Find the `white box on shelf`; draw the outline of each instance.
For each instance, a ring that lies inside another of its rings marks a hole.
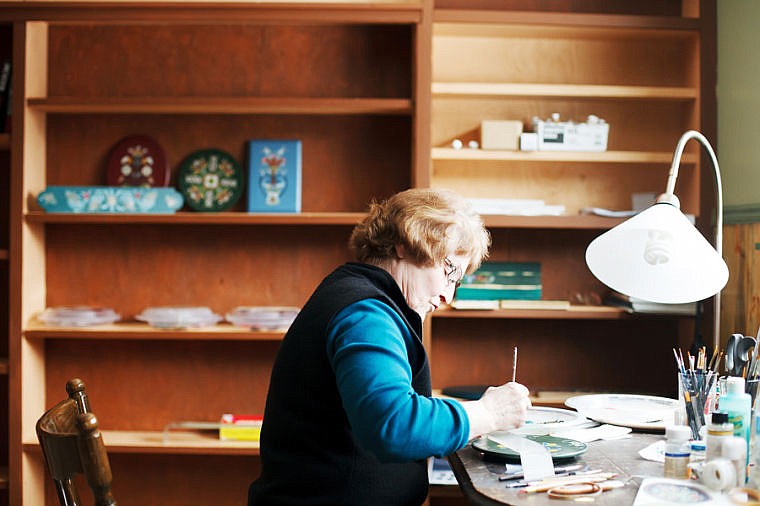
[[[535,133],[522,133],[520,136],[520,150],[525,151],[538,151],[538,135]]]
[[[518,150],[520,137],[523,130],[523,125],[521,121],[515,120],[485,120],[481,122],[481,149],[506,150]]]
[[[590,115],[586,123],[577,123],[569,121],[559,121],[559,115],[555,113],[550,120],[545,121],[534,117],[533,122],[535,131],[538,137],[538,151],[578,151],[599,152],[606,151],[609,131],[609,124],[596,116]]]

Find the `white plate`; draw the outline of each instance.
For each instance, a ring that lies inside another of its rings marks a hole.
[[[112,308],[108,308],[88,306],[60,306],[56,307],[49,307],[37,315],[37,318],[48,325],[81,327],[95,325],[112,323],[120,319],[120,315],[116,313]]]
[[[222,318],[218,315],[212,312],[210,308],[206,307],[184,306],[159,306],[145,308],[141,314],[134,316],[137,320],[146,322],[153,327],[165,329],[177,329],[207,327],[212,326],[219,322]]]
[[[662,397],[630,394],[598,394],[596,395],[582,395],[569,398],[565,401],[565,405],[575,409],[580,413],[589,418],[599,422],[639,429],[656,430],[664,430],[666,426],[674,423],[676,413],[680,406],[679,400]]]
[[[547,435],[554,432],[578,427],[588,422],[587,418],[582,414],[578,412],[559,408],[545,407],[534,407],[529,407],[525,425],[519,428],[510,430],[510,433],[524,435]]]
[[[241,327],[247,327],[256,330],[269,330],[286,329],[290,326],[300,310],[298,307],[264,306],[240,306],[226,314],[226,320],[235,325]]]

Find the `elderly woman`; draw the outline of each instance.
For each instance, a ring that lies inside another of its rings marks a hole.
[[[370,505],[420,505],[428,492],[426,457],[447,455],[465,446],[471,438],[493,430],[515,428],[523,423],[530,404],[526,387],[515,382],[488,389],[480,400],[464,402],[431,397],[430,369],[422,340],[422,322],[427,313],[450,301],[464,273],[474,271],[487,255],[491,239],[479,217],[456,192],[413,188],[371,205],[368,215],[353,231],[349,244],[358,262],[342,265],[325,278],[302,309],[283,340],[272,374],[261,435],[261,475],[249,488],[249,505],[279,504]]]

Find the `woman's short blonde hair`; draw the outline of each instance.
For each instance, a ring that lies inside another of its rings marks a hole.
[[[431,266],[442,261],[447,255],[454,254],[469,257],[467,272],[472,273],[487,256],[491,241],[490,235],[481,218],[473,209],[468,201],[454,191],[442,189],[409,189],[396,194],[381,202],[373,201],[370,205],[368,214],[353,230],[349,243],[357,261],[378,265],[397,257],[396,246],[402,246],[407,255],[418,265]]]

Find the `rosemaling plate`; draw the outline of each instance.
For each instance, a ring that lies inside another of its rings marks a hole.
[[[240,198],[244,190],[244,178],[240,165],[231,154],[217,149],[199,150],[191,154],[182,162],[178,178],[179,187],[189,207],[196,211],[215,212],[224,211],[235,205]]]
[[[52,213],[155,213],[164,214],[176,212],[183,204],[183,196],[173,188],[114,187],[110,186],[49,186],[36,197],[39,204],[45,211]]]
[[[553,460],[561,460],[573,458],[586,452],[587,448],[586,444],[580,441],[564,438],[546,435],[528,435],[523,437],[542,444],[549,452]],[[519,462],[520,458],[519,452],[513,449],[500,444],[490,439],[485,435],[473,441],[471,445],[475,450],[479,451],[488,456]]]

